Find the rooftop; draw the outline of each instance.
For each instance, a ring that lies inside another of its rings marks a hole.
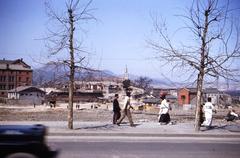
[[[8,92],[20,92],[30,89],[35,89],[39,91],[41,91],[45,93],[45,92],[38,88],[33,86],[20,86],[18,87],[13,89]]]
[[[5,69],[14,70],[19,70],[32,71],[30,66],[26,64],[23,60],[24,59],[9,60],[2,59],[1,61],[0,59],[0,70],[7,70]]]

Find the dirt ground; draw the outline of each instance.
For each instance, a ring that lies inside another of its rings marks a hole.
[[[61,107],[51,108],[43,105],[39,105],[34,108],[33,106],[26,106],[10,105],[0,104],[0,121],[67,121],[68,112],[67,108]],[[84,109],[80,110],[78,109],[74,109],[74,121],[112,121],[112,117],[113,113],[110,109]],[[158,109],[154,108],[150,110],[142,110],[144,111],[136,110],[132,111],[133,120],[137,122],[138,121],[157,121],[158,113]],[[180,122],[184,122],[194,120],[194,116],[195,110],[183,110],[180,108],[174,109],[170,112],[171,119]],[[227,113],[229,109],[218,109],[216,114],[213,115],[214,119],[218,120],[222,120]],[[239,115],[240,111],[240,108],[234,108]]]

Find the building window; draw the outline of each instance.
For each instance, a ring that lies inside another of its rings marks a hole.
[[[21,77],[19,77],[19,81],[21,82]]]
[[[29,81],[29,77],[27,77],[26,79],[27,83]]]
[[[6,86],[7,85],[0,85],[0,90],[5,90]]]
[[[1,76],[1,79],[0,80],[3,82],[7,81],[6,80],[6,76]]]
[[[183,104],[185,104],[186,98],[186,96],[185,95],[181,95],[181,100]]]
[[[5,90],[6,86],[7,85],[0,85],[0,90]]]
[[[14,77],[13,76],[9,76],[8,79],[9,82],[13,82],[14,81]]]
[[[14,85],[9,85],[9,89],[14,89]]]

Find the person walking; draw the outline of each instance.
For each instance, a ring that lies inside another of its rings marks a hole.
[[[204,126],[208,128],[210,128],[212,123],[212,119],[213,111],[214,111],[216,112],[214,107],[212,103],[211,102],[211,98],[209,97],[208,96],[207,101],[203,106],[203,111],[205,118],[204,123],[203,121],[202,126]]]
[[[162,100],[160,105],[159,116],[159,122],[161,125],[165,124],[165,125],[169,123],[170,123],[171,119],[170,118],[169,112],[170,108],[170,106],[166,99],[166,95],[162,95],[161,98]]]
[[[131,96],[130,92],[126,92],[126,96],[124,102],[123,111],[122,109],[122,114],[121,118],[117,121],[117,125],[120,125],[123,119],[127,116],[128,119],[131,127],[134,127],[134,124],[132,118],[130,109],[132,108],[133,110],[133,108],[130,103],[130,96]]]
[[[119,105],[118,98],[119,98],[118,94],[115,94],[115,96],[113,102],[113,124],[116,124],[118,119],[121,117],[121,109]]]

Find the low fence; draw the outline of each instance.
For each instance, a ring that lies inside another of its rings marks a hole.
[[[7,99],[6,102],[6,104],[17,105],[40,105],[44,103],[43,100],[37,99],[34,100],[24,99],[25,100],[21,99],[22,100],[16,99]]]

